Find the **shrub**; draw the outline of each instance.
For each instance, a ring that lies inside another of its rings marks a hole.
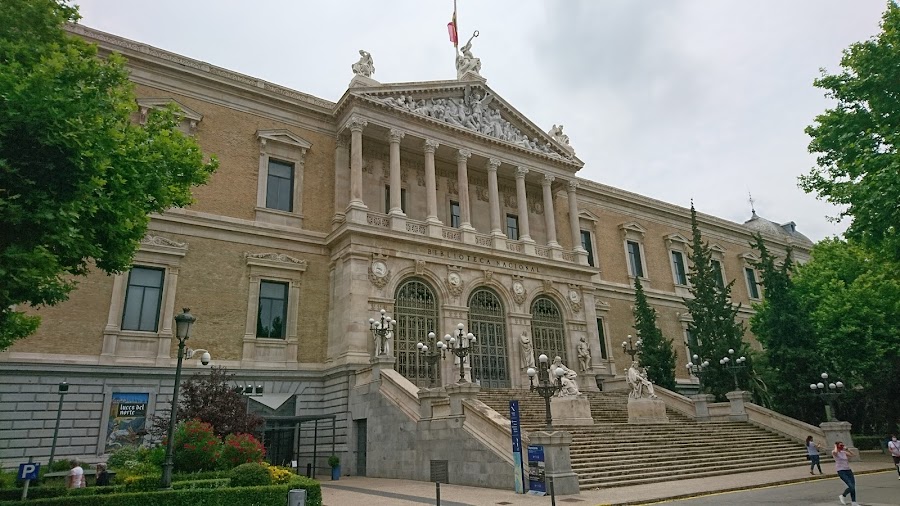
[[[260,463],[246,463],[236,467],[229,472],[231,487],[238,487],[261,486],[271,484],[271,476],[266,466]]]
[[[138,475],[128,476],[121,479],[121,482],[125,487],[128,492],[149,491],[160,489],[159,488],[161,481],[161,474],[149,474],[145,475]]]
[[[234,467],[244,463],[255,462],[261,462],[265,455],[265,448],[255,437],[249,434],[229,434],[225,439],[221,456],[228,467]]]
[[[210,424],[194,419],[179,424],[174,435],[174,461],[175,469],[181,472],[188,472],[213,469],[221,451],[221,442],[215,434]]]
[[[267,468],[271,478],[272,484],[284,484],[289,482],[296,475],[292,469],[279,466],[273,466],[269,465]]]
[[[69,471],[72,467],[73,460],[65,459],[57,460],[50,464],[46,467],[47,472]]]
[[[328,463],[331,468],[339,467],[340,463],[340,458],[336,455],[332,454],[328,459]]]
[[[124,467],[125,463],[131,461],[139,462],[142,460],[138,448],[129,446],[124,446],[117,449],[110,454],[107,460],[107,465],[110,469],[114,469],[118,470],[119,468]]]

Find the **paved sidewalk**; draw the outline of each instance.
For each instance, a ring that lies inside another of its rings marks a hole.
[[[792,468],[752,472],[706,478],[700,478],[608,489],[587,490],[577,495],[557,496],[556,501],[559,506],[570,505],[596,506],[601,505],[628,505],[647,504],[676,498],[700,495],[709,493],[820,479],[837,479],[831,463],[827,468],[823,465],[826,475],[809,476],[807,466]],[[435,484],[427,482],[359,477],[343,477],[338,481],[322,481],[324,506],[405,506],[435,504]],[[493,506],[497,505],[528,506],[550,505],[550,498],[517,494],[512,491],[442,484],[440,488],[442,506]],[[876,452],[862,452],[862,462],[851,463],[855,474],[894,469],[890,456]]]

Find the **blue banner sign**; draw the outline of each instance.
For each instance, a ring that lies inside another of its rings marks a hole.
[[[527,447],[528,469],[528,481],[530,493],[546,493],[545,478],[545,466],[543,445],[530,445]]]
[[[512,446],[514,465],[515,489],[516,493],[525,493],[524,482],[524,472],[522,454],[522,446],[520,422],[519,411],[519,400],[510,400],[509,405],[511,428]]]

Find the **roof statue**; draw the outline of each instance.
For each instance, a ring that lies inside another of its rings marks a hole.
[[[460,50],[456,58],[457,78],[462,79],[466,74],[470,73],[480,77],[481,60],[473,55],[471,51],[473,39],[479,36],[480,32],[476,30],[464,46]]]
[[[550,131],[548,133],[552,138],[560,144],[567,150],[574,155],[574,148],[572,148],[570,144],[568,135],[563,133],[563,125],[558,125],[554,124]]]
[[[358,62],[352,64],[351,68],[354,74],[366,77],[370,77],[375,73],[375,69],[373,59],[370,53],[364,50],[359,50],[360,58]]]

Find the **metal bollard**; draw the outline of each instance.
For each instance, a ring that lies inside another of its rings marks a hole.
[[[290,489],[288,495],[287,506],[305,506],[306,502],[306,489]]]
[[[307,478],[312,478],[312,465],[313,464],[309,463],[307,465],[307,470],[306,474]]]
[[[554,480],[552,476],[548,476],[549,482],[549,486],[551,498],[551,506],[556,506],[555,495]]]

